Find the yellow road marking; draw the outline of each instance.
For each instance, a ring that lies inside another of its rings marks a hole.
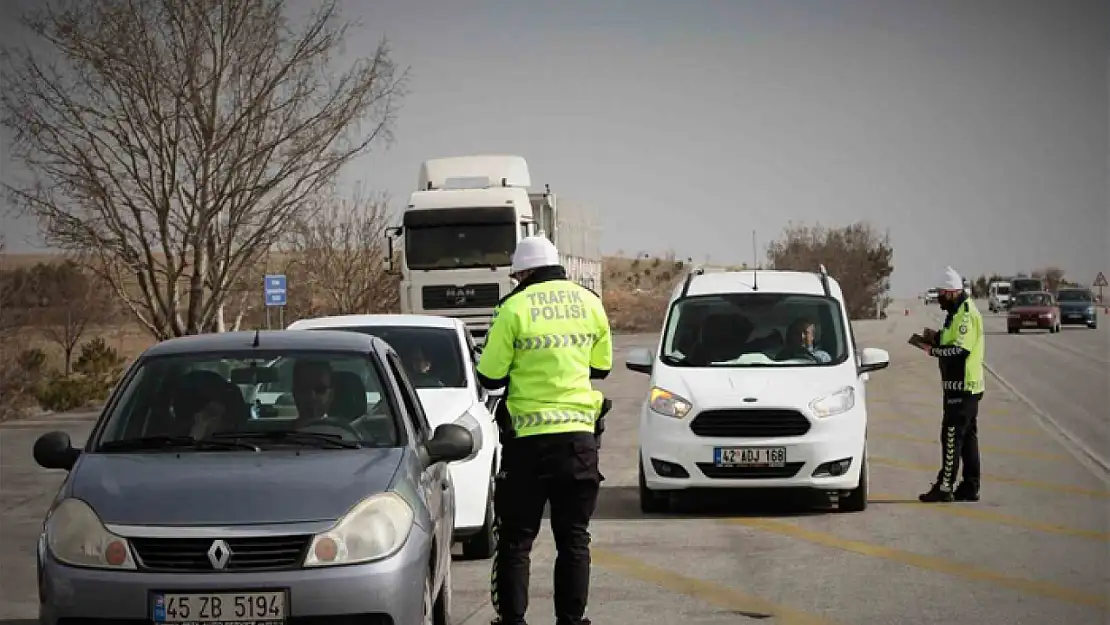
[[[985,569],[935,557],[843,538],[830,534],[810,530],[788,523],[765,519],[729,518],[728,523],[744,526],[828,547],[872,557],[885,559],[910,566],[963,578],[968,580],[992,583],[1012,590],[1105,610],[1110,608],[1110,600],[1106,596],[1087,593],[1051,583],[1013,577]]]
[[[958,517],[1016,527],[1049,534],[1090,539],[1110,543],[1110,533],[1087,530],[1034,521],[1022,518],[984,510],[959,504],[952,505],[923,503],[915,499],[911,500],[888,494],[871,494],[868,501],[872,504],[891,503],[901,505],[911,505],[927,511]]]
[[[795,609],[773,603],[742,592],[736,589],[704,580],[686,577],[676,573],[609,550],[593,548],[591,552],[592,563],[617,574],[658,586],[666,590],[691,597],[733,611],[754,614],[770,614],[782,625],[831,625],[830,621]]]
[[[1026,480],[1002,476],[992,475],[983,473],[982,477],[987,480],[999,483],[1004,483],[1027,488],[1057,492],[1090,496],[1096,498],[1110,498],[1110,492],[1101,490],[1068,485]],[[869,456],[869,461],[874,464],[909,470],[930,472],[934,473],[938,470],[935,466],[916,464],[888,458]]]
[[[1075,460],[1070,456],[1027,450],[1023,450],[985,445],[980,445],[980,451],[992,454],[1017,456],[1029,459],[1036,459],[1054,462]],[[920,437],[884,432],[868,433],[872,437],[926,444],[939,445],[938,439],[932,438]]]

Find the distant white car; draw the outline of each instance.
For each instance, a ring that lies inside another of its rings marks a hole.
[[[498,430],[491,412],[492,398],[476,381],[476,361],[480,351],[465,324],[460,319],[425,315],[382,314],[378,315],[348,315],[299,320],[288,326],[288,330],[342,330],[374,335],[388,342],[399,355],[432,427],[447,423],[458,423],[472,432],[478,452],[472,459],[450,464],[449,471],[456,491],[455,542],[462,543],[464,557],[478,559],[491,558],[496,544],[493,504],[494,478],[499,467],[501,449]],[[420,366],[421,359],[429,366],[426,370]]]
[[[807,488],[836,494],[840,511],[860,511],[866,508],[868,486],[866,381],[870,373],[889,366],[889,354],[882,349],[856,347],[840,286],[827,274],[786,271],[694,273],[675,289],[660,341],[654,353],[640,348],[627,356],[626,368],[651,375],[650,391],[640,413],[639,492],[643,512],[666,512],[674,493],[688,489]]]

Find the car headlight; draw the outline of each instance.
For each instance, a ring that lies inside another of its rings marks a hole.
[[[1089,306],[1086,310],[1086,314],[1090,315],[1095,313],[1095,309],[1093,306]]]
[[[1041,313],[1040,317],[1041,316],[1043,318],[1052,318],[1054,313],[1048,312],[1045,313]]]
[[[663,389],[654,386],[650,391],[649,406],[652,411],[667,416],[677,418],[683,418],[690,412],[692,405],[689,401],[682,397]]]
[[[304,563],[306,567],[346,565],[384,559],[396,553],[404,544],[410,534],[414,519],[414,512],[408,503],[396,493],[388,492],[371,496],[363,500],[339,520],[333,528],[314,537]]]
[[[823,418],[834,416],[846,412],[854,407],[855,399],[855,395],[854,388],[849,386],[839,390],[833,393],[817,399],[810,403],[810,408],[816,417]]]
[[[62,501],[48,517],[45,527],[48,549],[55,559],[68,565],[95,568],[135,570],[136,566],[127,540],[108,531],[90,505],[79,499],[70,498]]]

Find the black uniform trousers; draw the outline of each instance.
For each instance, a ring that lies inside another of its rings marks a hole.
[[[593,433],[565,433],[503,439],[501,470],[495,486],[495,509],[497,517],[497,545],[491,577],[491,600],[502,625],[526,625],[524,618],[528,605],[530,553],[540,528],[546,504],[550,503],[550,523],[557,551],[554,569],[554,604],[557,625],[585,625],[589,623],[585,618],[590,579],[590,544],[589,523],[596,507],[600,485],[598,442]]]
[[[942,463],[938,474],[937,483],[941,490],[949,491],[954,490],[962,461],[964,481],[978,489],[980,481],[980,462],[977,420],[979,404],[983,393],[975,394],[951,391],[945,392],[941,433]]]

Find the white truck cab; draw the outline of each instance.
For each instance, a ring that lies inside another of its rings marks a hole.
[[[625,367],[651,376],[650,390],[640,414],[639,492],[643,512],[666,512],[674,494],[689,489],[720,488],[809,488],[835,494],[841,511],[860,511],[866,507],[868,484],[866,434],[868,426],[865,383],[870,373],[888,367],[889,355],[885,350],[857,347],[839,284],[822,269],[815,273],[787,271],[692,272],[676,290],[656,348],[631,350]]]
[[[511,155],[478,155],[430,159],[421,165],[417,190],[412,193],[399,227],[387,229],[390,270],[396,272],[394,242],[400,239],[401,312],[408,314],[433,314],[461,319],[476,339],[483,343],[496,305],[515,285],[508,275],[512,255],[520,238],[543,234],[557,245],[569,278],[599,293],[601,289],[601,259],[599,242],[592,224],[582,218],[587,215],[572,205],[560,206],[549,187],[542,192],[530,193],[531,177],[525,158]]]

